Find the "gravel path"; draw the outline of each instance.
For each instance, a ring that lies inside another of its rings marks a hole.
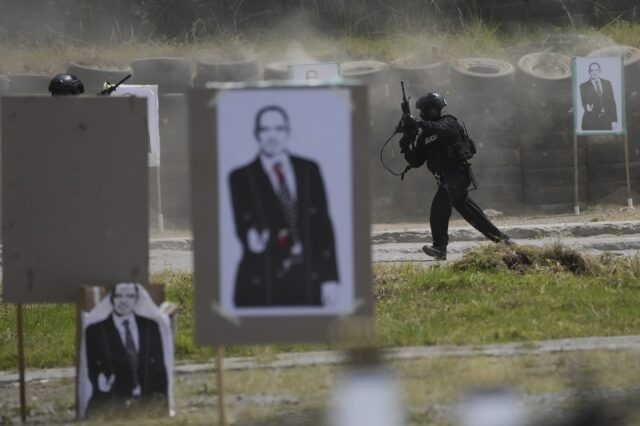
[[[640,351],[640,334],[630,336],[596,337],[550,340],[537,342],[511,343],[486,345],[432,346],[394,348],[386,350],[385,355],[388,360],[405,360],[435,358],[477,356],[508,357],[554,353],[599,350],[605,350],[616,351],[628,349]],[[277,355],[274,360],[267,362],[259,362],[252,358],[245,357],[239,358],[226,358],[224,362],[225,369],[231,370],[287,368],[316,365],[339,364],[345,361],[344,353],[336,351],[287,353]],[[34,381],[68,379],[75,377],[74,368],[54,368],[50,369],[29,370],[26,373],[26,381]],[[176,374],[192,374],[212,370],[214,366],[213,362],[205,364],[184,364],[176,366]],[[0,372],[0,384],[16,382],[18,378],[17,373],[9,371]]]

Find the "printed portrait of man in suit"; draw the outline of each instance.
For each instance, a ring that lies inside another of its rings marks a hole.
[[[229,181],[236,236],[242,247],[241,258],[237,267],[233,292],[233,303],[236,308],[255,307],[330,306],[337,298],[339,287],[334,230],[328,207],[324,181],[320,168],[315,161],[294,154],[289,145],[295,149],[296,141],[290,140],[292,126],[287,111],[279,105],[264,105],[255,115],[253,129],[257,154],[249,163],[231,170]]]
[[[580,84],[580,93],[583,112],[581,125],[583,130],[614,130],[618,121],[614,92],[611,81],[601,78],[601,65],[597,62],[591,62],[588,68],[589,76],[588,80]]]
[[[135,310],[140,301],[140,292],[145,290],[135,283],[118,283],[110,293],[109,298],[112,309],[106,318],[90,325],[85,329],[86,369],[92,392],[89,399],[87,412],[91,414],[105,410],[125,407],[138,402],[143,403],[154,402],[166,406],[168,387],[168,378],[160,327],[154,319],[138,315]]]

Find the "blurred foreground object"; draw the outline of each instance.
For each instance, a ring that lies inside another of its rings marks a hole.
[[[498,388],[488,388],[486,389],[481,389],[470,392],[461,403],[459,409],[459,419],[458,424],[461,426],[524,426],[527,422],[527,414],[525,408],[517,394],[506,389]]]
[[[350,351],[350,364],[343,377],[339,379],[333,392],[333,398],[329,420],[329,426],[399,426],[404,424],[404,412],[400,387],[393,375],[380,361],[378,350],[374,348],[355,348]]]

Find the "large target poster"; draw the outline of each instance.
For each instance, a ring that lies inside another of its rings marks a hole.
[[[577,135],[609,135],[624,134],[626,130],[626,121],[624,87],[624,70],[622,57],[586,57],[586,58],[573,58],[573,99],[574,127]]]
[[[365,161],[354,154],[357,141],[365,140],[367,117],[365,89],[362,85],[288,85],[280,86],[225,86],[196,93],[191,102],[192,119],[191,128],[193,192],[197,341],[208,344],[261,343],[284,341],[322,341],[328,338],[328,327],[337,319],[355,314],[366,315],[370,312],[370,255]]]

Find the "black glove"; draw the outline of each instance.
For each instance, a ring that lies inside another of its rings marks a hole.
[[[401,154],[403,154],[409,150],[409,147],[415,139],[415,134],[412,132],[408,132],[406,130],[403,136],[400,140],[399,142],[400,150]]]
[[[416,119],[411,115],[406,114],[402,117],[396,128],[396,132],[401,133],[415,133],[418,127],[418,123]]]

